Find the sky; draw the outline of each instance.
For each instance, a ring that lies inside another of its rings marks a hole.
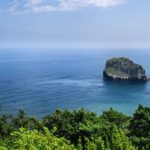
[[[35,48],[76,48],[76,47],[81,48],[150,48],[150,0],[0,0],[0,48],[22,47],[23,48],[29,47],[30,48],[34,47]]]

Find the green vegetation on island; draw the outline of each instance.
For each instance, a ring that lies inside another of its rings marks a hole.
[[[111,108],[110,110],[104,111],[102,115],[97,115],[84,109],[76,110],[72,111],[64,110],[57,110],[53,113],[44,117],[40,120],[36,119],[37,118],[27,116],[24,111],[19,111],[18,115],[0,115],[0,150],[150,150],[150,108],[139,105],[132,117],[119,112]]]

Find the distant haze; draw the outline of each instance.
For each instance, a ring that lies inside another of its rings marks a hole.
[[[7,0],[3,1],[0,1],[0,48],[68,48],[150,48],[150,18],[149,20],[150,12],[150,1],[146,0],[78,0],[67,0],[69,1],[61,0]]]

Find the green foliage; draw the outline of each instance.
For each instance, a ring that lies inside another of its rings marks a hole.
[[[104,135],[106,136],[100,137],[102,136],[96,137],[92,137],[91,139],[85,138],[85,144],[84,148],[81,145],[83,145],[79,143],[81,147],[83,148],[80,149],[93,150],[136,150],[136,149],[132,144],[128,137],[125,134],[122,129],[118,129],[115,125],[111,127],[109,131],[106,132],[108,133]]]
[[[128,74],[120,71],[116,69],[116,71],[114,68],[110,68],[110,67],[106,69],[106,73],[111,75],[123,77],[127,77],[128,79],[129,75]]]
[[[63,150],[119,150],[150,150],[150,108],[144,107],[140,105],[132,117],[127,116],[111,108],[110,110],[104,111],[102,115],[98,116],[94,113],[83,109],[73,111],[63,110],[57,110],[52,114],[45,116],[42,120],[38,120],[35,118],[27,116],[24,111],[20,111],[17,116],[5,116],[7,115],[0,116],[0,150]]]
[[[50,131],[53,127],[57,127],[58,130],[57,130],[56,134],[60,136],[63,136],[68,139],[72,141],[75,145],[77,144],[80,137],[81,137],[82,142],[84,141],[84,137],[87,136],[87,137],[91,136],[91,132],[93,132],[93,131],[92,127],[99,121],[98,118],[95,113],[92,113],[87,111],[83,109],[79,109],[81,110],[71,112],[67,110],[63,111],[59,110],[55,111],[52,115],[47,115],[49,116],[44,117],[43,121],[43,125],[50,129]]]
[[[139,105],[139,106],[135,113],[133,115],[133,119],[132,117],[129,127],[129,131],[130,129],[131,135],[130,133],[131,139],[132,139],[134,144],[137,145],[140,150],[150,150],[150,108],[146,107],[144,107],[141,105]]]
[[[122,129],[119,129],[115,126],[113,126],[111,130],[110,134],[106,135],[109,136],[106,138],[110,141],[108,141],[110,145],[110,149],[115,150],[133,150],[135,149],[132,145],[130,140],[129,139],[125,134]]]
[[[69,145],[71,144],[66,140],[63,138],[58,138],[52,134],[52,133],[47,130],[49,129],[44,128],[44,133],[39,132],[36,130],[31,130],[31,131],[24,128],[21,128],[17,131],[13,131],[15,132],[11,133],[10,141],[8,143],[7,147],[3,147],[4,149],[19,150],[61,150],[73,150],[75,149],[73,145]]]
[[[131,138],[133,142],[133,144],[137,146],[139,150],[150,150],[150,137],[142,138],[144,137],[139,138],[134,136],[134,137]]]
[[[85,147],[87,147],[84,149],[91,150],[106,150],[104,143],[104,142],[101,137],[96,137],[98,138],[92,138],[91,142],[89,139],[86,139],[86,143]]]
[[[141,105],[139,105],[138,109],[136,111],[133,115],[133,118],[132,119],[129,127],[131,131],[131,134],[138,137],[145,137],[150,136],[150,108],[146,107],[144,107]]]
[[[38,121],[36,118],[32,117],[28,117],[24,111],[22,110],[20,110],[18,115],[16,117],[12,117],[12,124],[10,124],[14,127],[13,128],[17,130],[18,129],[22,127],[25,128],[32,130],[30,129],[36,129],[40,130],[41,129],[42,131],[43,127],[42,122]]]
[[[119,112],[111,108],[107,111],[104,111],[102,117],[110,123],[114,123],[117,127],[119,127],[123,129],[124,128],[126,128],[129,123],[129,121],[130,117],[127,116],[122,113]]]
[[[0,139],[5,137],[9,135],[9,134],[12,130],[12,128],[9,121],[10,116],[2,115],[4,116],[0,116]]]

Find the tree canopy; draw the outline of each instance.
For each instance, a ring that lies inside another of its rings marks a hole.
[[[57,110],[51,114],[45,116],[40,120],[33,117],[27,116],[24,111],[19,111],[18,115],[0,115],[0,150],[57,150],[150,150],[150,108],[140,105],[132,116],[128,116],[115,110],[111,108],[100,115],[98,115],[93,112],[88,111],[84,109],[76,110],[72,111],[66,110]]]

